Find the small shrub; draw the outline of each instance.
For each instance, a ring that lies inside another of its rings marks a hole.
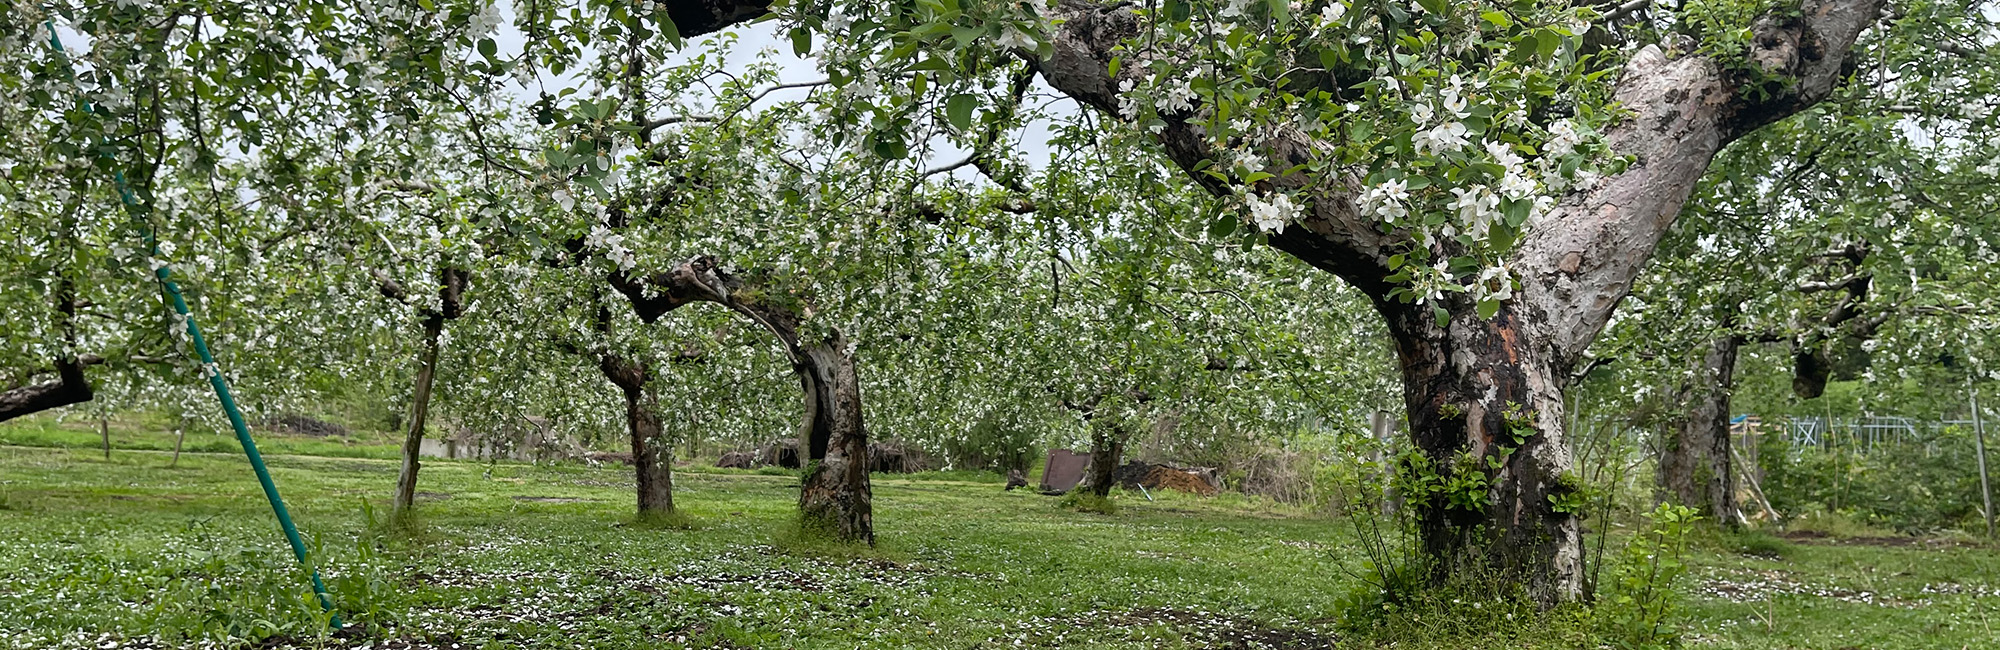
[[[1075,511],[1108,515],[1115,514],[1117,510],[1116,503],[1108,497],[1100,496],[1088,491],[1080,490],[1073,490],[1058,500],[1057,507]]]
[[[1621,648],[1647,649],[1680,647],[1679,630],[1670,623],[1680,598],[1673,586],[1687,569],[1684,557],[1695,523],[1699,518],[1690,507],[1662,503],[1654,510],[1643,515],[1650,525],[1648,530],[1632,539],[1611,571],[1608,594],[1598,602],[1597,612],[1604,639]]]

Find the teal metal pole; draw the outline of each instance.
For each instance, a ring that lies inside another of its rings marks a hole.
[[[148,221],[142,229],[142,236],[154,265],[154,276],[161,284],[171,303],[176,321],[184,326],[201,363],[202,371],[209,381],[254,471],[298,562],[309,570],[312,587],[324,611],[333,611],[333,604],[317,569],[309,560],[308,550],[284,503],[226,382],[177,284],[171,277],[171,267],[158,259],[159,253],[158,241]],[[121,202],[128,207],[139,207],[139,201],[130,189],[123,171],[114,171],[114,178]],[[50,19],[46,24],[55,53],[67,69],[68,63],[65,51]],[[341,624],[337,612],[330,621],[337,629]],[[79,98],[86,111],[92,110],[89,100]]]

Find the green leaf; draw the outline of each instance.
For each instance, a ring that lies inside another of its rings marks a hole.
[[[1166,4],[1166,15],[1169,21],[1177,23],[1188,20],[1192,12],[1191,4],[1185,0],[1168,0]]]
[[[480,54],[489,59],[495,57],[497,52],[497,45],[491,38],[481,38],[477,44],[477,48]]]
[[[1448,8],[1446,0],[1418,0],[1418,4],[1431,14],[1441,17],[1446,17]]]
[[[970,127],[973,111],[977,104],[977,98],[969,94],[956,94],[947,99],[946,106],[946,114],[949,122],[956,128],[963,131]]]
[[[1503,29],[1511,26],[1512,22],[1505,12],[1495,10],[1485,12],[1481,16],[1485,21]]]
[[[1226,238],[1235,232],[1241,221],[1234,216],[1225,214],[1216,218],[1209,226],[1208,233],[1215,238]]]
[[[1536,30],[1536,38],[1538,42],[1537,52],[1541,58],[1547,59],[1553,56],[1560,44],[1561,36],[1553,30],[1544,28]]]
[[[956,48],[961,49],[971,46],[987,33],[981,28],[966,26],[961,26],[952,29],[952,37]]]
[[[1447,327],[1450,319],[1450,312],[1441,307],[1433,306],[1433,313],[1436,324],[1439,328],[1443,328]]]
[[[1476,307],[1477,313],[1481,319],[1491,319],[1496,315],[1501,303],[1497,299],[1487,298],[1479,301]]]
[[[659,11],[654,14],[662,32],[669,42],[677,48],[682,44],[682,38],[675,23],[665,11]]]
[[[794,52],[798,57],[804,57],[811,53],[812,47],[812,37],[810,31],[802,27],[796,27],[789,31]]]

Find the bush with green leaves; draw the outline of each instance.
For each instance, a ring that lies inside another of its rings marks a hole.
[[[1794,448],[1778,436],[1769,436],[1760,444],[1758,461],[1765,474],[1762,486],[1775,509],[1790,516],[1809,511],[1841,514],[1873,526],[1912,534],[1948,529],[1965,529],[1977,526],[1981,497],[1972,430],[1951,425],[1934,433],[1920,431],[1914,439],[1874,445],[1873,449],[1841,439],[1826,448]]]
[[[1650,525],[1647,530],[1630,541],[1618,563],[1612,567],[1607,591],[1598,602],[1597,613],[1604,638],[1622,648],[1643,649],[1679,647],[1679,631],[1672,620],[1681,597],[1674,585],[1687,571],[1685,556],[1698,517],[1693,509],[1685,506],[1663,503],[1654,510],[1643,515]]]

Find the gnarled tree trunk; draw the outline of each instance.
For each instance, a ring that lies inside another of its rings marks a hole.
[[[799,503],[802,519],[807,525],[844,539],[873,543],[871,487],[868,478],[868,441],[862,422],[860,389],[853,359],[837,332],[830,340],[808,346],[796,356],[803,362],[794,364],[805,398],[805,417],[801,425],[801,437],[808,449],[807,474],[803,477]]]
[[[768,300],[725,271],[711,258],[699,257],[667,271],[639,277],[616,271],[608,278],[611,285],[625,295],[642,321],[651,323],[668,312],[694,301],[715,302],[756,322],[778,337],[800,379],[805,411],[800,436],[808,449],[808,470],[802,481],[800,508],[803,524],[825,531],[843,540],[873,544],[872,497],[868,473],[867,441],[858,377],[851,347],[837,329],[819,341],[802,340],[799,330],[804,319],[794,307]]]
[[[600,372],[620,389],[625,401],[627,425],[637,486],[637,509],[640,517],[665,515],[674,512],[672,490],[672,450],[670,442],[665,439],[656,401],[646,389],[648,370],[644,363],[615,354],[603,354],[600,359]]]
[[[1561,424],[1563,379],[1599,333],[1720,148],[1739,136],[1822,101],[1843,77],[1841,70],[1859,33],[1877,19],[1882,0],[1807,0],[1797,17],[1760,19],[1748,61],[1789,84],[1752,93],[1738,87],[1744,78],[1702,54],[1671,56],[1657,45],[1640,48],[1629,56],[1613,94],[1632,115],[1605,130],[1609,149],[1634,161],[1622,171],[1560,197],[1559,206],[1532,223],[1506,265],[1518,273],[1519,291],[1492,319],[1480,319],[1470,301],[1450,296],[1419,306],[1390,302],[1390,259],[1410,244],[1407,232],[1383,230],[1357,208],[1361,171],[1295,172],[1338,144],[1318,142],[1303,132],[1281,128],[1263,145],[1275,189],[1301,191],[1312,199],[1297,222],[1270,236],[1271,245],[1336,275],[1372,297],[1394,336],[1404,368],[1406,402],[1413,439],[1440,471],[1485,474],[1487,498],[1419,509],[1421,544],[1443,566],[1480,559],[1521,576],[1537,599],[1550,604],[1580,596],[1580,543],[1574,518],[1556,509],[1548,497],[1561,497],[1571,456]],[[1063,21],[1050,33],[1054,54],[1044,59],[1022,52],[1053,87],[1085,104],[1118,116],[1120,82],[1147,74],[1141,66],[1122,66],[1114,77],[1109,65],[1148,23],[1130,6],[1059,0],[1053,12]],[[1219,156],[1198,122],[1170,116],[1156,133],[1165,155],[1218,195],[1242,191],[1203,173]],[[1340,84],[1369,79],[1368,71],[1335,71],[1330,92],[1352,92]],[[1514,429],[1527,433],[1517,450],[1499,457]],[[1446,325],[1439,327],[1431,308],[1443,308]],[[1317,52],[1300,52],[1309,67]]]
[[[1536,344],[1539,326],[1511,307],[1503,307],[1492,319],[1481,318],[1470,308],[1455,309],[1443,328],[1428,306],[1377,302],[1397,343],[1412,441],[1428,461],[1428,467],[1404,467],[1401,473],[1430,472],[1444,479],[1474,479],[1456,484],[1477,490],[1462,495],[1446,490],[1401,494],[1415,518],[1428,567],[1440,579],[1453,572],[1479,567],[1499,570],[1507,578],[1520,581],[1534,595],[1547,601],[1578,591],[1582,574],[1581,537],[1577,519],[1558,504],[1577,488],[1570,470],[1572,459],[1563,431],[1563,374],[1547,349]]]
[[[1840,81],[1858,35],[1877,20],[1884,0],[1806,0],[1794,15],[1759,18],[1744,62],[1762,69],[1756,92],[1740,87],[1748,77],[1703,54],[1646,46],[1630,53],[1613,94],[1630,116],[1604,133],[1613,153],[1633,160],[1623,171],[1562,197],[1559,206],[1531,224],[1507,265],[1520,273],[1521,291],[1491,320],[1477,318],[1473,305],[1445,298],[1447,327],[1424,324],[1430,308],[1387,303],[1389,259],[1409,246],[1408,232],[1383,232],[1375,220],[1360,213],[1354,199],[1361,192],[1360,170],[1304,171],[1320,152],[1341,149],[1287,127],[1262,144],[1275,190],[1302,190],[1312,198],[1298,221],[1270,238],[1271,245],[1342,278],[1373,298],[1396,339],[1403,360],[1412,436],[1431,458],[1496,448],[1508,400],[1518,401],[1535,433],[1501,464],[1476,468],[1490,479],[1487,506],[1458,513],[1430,513],[1423,545],[1440,553],[1485,557],[1528,574],[1536,597],[1549,604],[1580,596],[1579,547],[1573,519],[1550,509],[1545,497],[1570,460],[1561,422],[1561,381],[1603,327],[1720,148],[1737,137],[1824,100]],[[1148,74],[1146,65],[1111,66],[1149,23],[1132,3],[1059,0],[1046,11],[1053,54],[1045,59],[1027,50],[1018,51],[1058,92],[1117,117],[1120,83]],[[1220,158],[1199,123],[1173,116],[1155,133],[1165,154],[1197,181],[1220,195],[1241,191],[1205,173]],[[763,14],[769,0],[674,0],[710,31]],[[1327,91],[1357,97],[1351,84],[1372,78],[1366,69],[1326,74]],[[1318,51],[1296,52],[1303,69],[1317,67]],[[1496,531],[1480,539],[1467,538],[1457,530],[1481,527]]]
[[[1694,508],[1705,517],[1732,527],[1738,524],[1738,504],[1736,498],[1730,434],[1730,401],[1733,388],[1733,373],[1741,337],[1732,333],[1712,338],[1704,348],[1687,386],[1682,390],[1679,401],[1684,407],[1675,422],[1675,433],[1664,442],[1658,465],[1658,477],[1662,490],[1680,504]]]

